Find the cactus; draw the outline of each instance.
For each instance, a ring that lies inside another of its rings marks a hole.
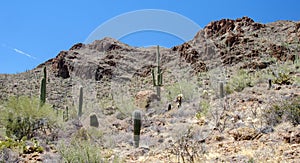
[[[139,147],[140,133],[142,123],[141,122],[142,116],[142,112],[139,110],[135,110],[133,113],[133,117],[134,133],[133,137],[134,143],[134,147],[137,148]]]
[[[269,91],[272,87],[272,80],[270,79],[268,79],[268,89]]]
[[[95,113],[94,113],[90,115],[90,126],[97,127],[99,127],[99,124],[98,119]]]
[[[47,80],[47,73],[46,68],[45,66],[43,70],[44,74],[44,78]]]
[[[157,46],[157,75],[155,75],[155,72],[153,68],[152,70],[153,86],[156,87],[157,91],[158,100],[160,100],[160,88],[162,85],[163,77],[163,73],[161,69],[160,60],[159,46]]]
[[[169,102],[168,106],[168,110],[169,112],[172,108],[171,104]]]
[[[46,67],[44,67],[43,72],[44,72],[44,76],[41,82],[40,96],[41,106],[46,102],[46,82],[47,76]]]
[[[69,113],[68,106],[66,106],[65,109],[65,111],[63,111],[63,119],[64,121],[68,121],[69,119]]]
[[[80,89],[79,102],[78,115],[78,117],[81,117],[82,113],[83,99],[83,89],[81,85]]]
[[[224,86],[223,82],[220,82],[220,98],[223,98],[224,96]]]

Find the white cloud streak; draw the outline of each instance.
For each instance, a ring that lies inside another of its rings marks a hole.
[[[14,48],[13,50],[18,53],[26,56],[30,58],[36,59],[36,58],[29,54],[22,51],[18,49]]]
[[[11,48],[13,47],[7,46],[7,45],[2,43],[1,46],[5,48],[7,48],[16,52],[17,53],[21,54],[33,59],[37,59],[37,58],[23,51],[16,48]]]

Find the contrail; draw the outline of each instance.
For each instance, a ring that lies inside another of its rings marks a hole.
[[[29,54],[22,51],[18,49],[14,48],[13,50],[18,53],[26,56],[30,58],[36,59],[36,58]]]
[[[7,46],[7,45],[2,43],[1,46],[9,49],[15,51],[15,52],[26,56],[33,59],[37,59],[37,58],[23,51],[16,48],[11,48],[13,47]]]

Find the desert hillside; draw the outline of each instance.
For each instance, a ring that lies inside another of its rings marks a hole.
[[[0,74],[0,109],[4,114],[0,118],[0,160],[15,162],[36,161],[41,162],[202,162],[300,162],[300,22],[286,21],[278,21],[266,24],[261,24],[247,17],[234,20],[226,19],[211,22],[196,34],[192,40],[171,48],[153,47],[146,48],[132,47],[112,38],[97,40],[90,44],[77,43],[68,50],[61,51],[56,57],[41,64],[32,70],[17,74]],[[50,120],[43,121],[41,129],[36,127],[37,120],[25,127],[24,132],[33,131],[24,139],[18,138],[19,130],[24,127],[23,121],[34,119],[35,112],[39,112],[44,106],[50,108],[49,112],[54,112],[55,125],[50,125]],[[137,113],[141,113],[141,126],[139,147],[135,147],[133,138],[135,117]],[[43,107],[32,102],[18,104],[18,101],[40,99],[42,81],[46,82],[46,102]],[[28,106],[33,106],[32,114],[18,117],[19,110]],[[182,101],[179,107],[176,99],[181,93]],[[20,127],[15,130],[8,127],[10,123]],[[16,116],[10,121],[11,112]],[[39,146],[43,150],[36,150],[35,146]],[[82,103],[82,113],[78,110]],[[10,111],[14,106],[17,111]],[[9,138],[7,131],[11,131]]]

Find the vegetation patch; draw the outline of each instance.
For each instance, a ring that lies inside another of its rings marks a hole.
[[[47,130],[51,131],[53,129],[58,127],[59,122],[63,120],[59,118],[58,119],[56,111],[52,109],[53,108],[46,104],[40,107],[40,101],[36,98],[31,98],[23,96],[21,97],[11,97],[4,105],[1,111],[0,120],[2,124],[6,131],[6,136],[12,138],[16,140],[20,140],[24,138],[29,139],[39,134],[43,133]]]
[[[254,85],[253,79],[251,79],[251,77],[249,73],[245,70],[241,69],[242,70],[239,70],[235,76],[231,77],[225,87],[226,94],[230,94],[234,92],[234,91],[239,92],[243,91],[245,87],[253,87]]]
[[[279,72],[278,77],[275,78],[274,82],[275,84],[284,85],[288,85],[292,84],[292,78],[289,74],[285,73],[280,73]]]
[[[299,97],[292,100],[286,101],[282,103],[273,105],[264,112],[264,116],[267,124],[270,125],[274,126],[280,123],[288,121],[292,123],[292,124],[296,126],[296,125],[300,124],[300,99]]]
[[[61,154],[62,160],[64,162],[99,162],[101,159],[101,149],[98,147],[93,143],[88,140],[73,139],[70,143],[71,144],[66,144],[65,142],[61,142],[58,148],[59,153]]]

